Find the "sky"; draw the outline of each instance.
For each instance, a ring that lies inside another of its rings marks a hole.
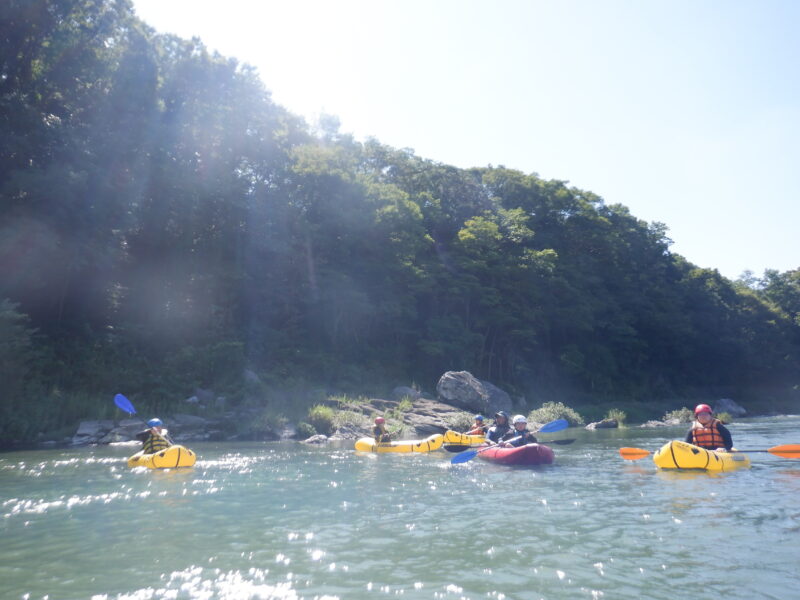
[[[463,168],[501,165],[596,193],[608,204],[624,204],[638,219],[666,224],[673,251],[701,267],[712,268],[734,280],[748,270],[761,277],[765,269],[800,269],[800,39],[795,30],[800,20],[800,2],[786,0],[224,0],[133,0],[137,15],[159,32],[200,38],[208,48],[256,67],[274,101],[313,124],[322,113],[340,118],[340,131],[363,141],[370,137],[395,148],[412,148],[417,156]]]

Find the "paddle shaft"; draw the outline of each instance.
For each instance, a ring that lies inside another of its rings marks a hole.
[[[730,452],[753,453],[767,453],[784,458],[793,459],[800,458],[800,444],[784,444],[765,449],[735,449]],[[619,452],[622,457],[627,460],[637,460],[648,456],[652,453],[647,450],[639,448],[621,448]]]

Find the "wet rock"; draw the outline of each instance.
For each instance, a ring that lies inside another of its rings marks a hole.
[[[479,380],[467,371],[456,372],[450,371],[442,375],[437,385],[437,392],[439,399],[448,404],[470,411],[491,414],[501,410],[512,411],[512,400],[507,393],[491,383]]]
[[[618,428],[619,425],[616,419],[603,419],[603,420],[586,425],[585,429],[589,430],[602,429]]]
[[[302,441],[301,443],[312,445],[323,445],[328,443],[328,437],[322,434],[317,434],[307,439]]]

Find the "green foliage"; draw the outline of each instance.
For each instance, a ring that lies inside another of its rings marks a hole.
[[[296,428],[297,433],[297,437],[302,440],[310,438],[318,433],[314,426],[306,422],[299,422]]]
[[[466,412],[460,412],[454,414],[446,419],[448,429],[460,432],[467,431],[472,427],[474,414]]]
[[[715,415],[717,419],[721,421],[724,424],[728,424],[733,422],[733,418],[732,417],[729,413],[725,412],[720,412]]]
[[[681,423],[690,423],[694,421],[694,414],[692,410],[688,408],[684,407],[683,408],[666,412],[662,420],[666,421],[675,420]]]
[[[606,414],[604,418],[613,420],[617,421],[619,427],[624,427],[625,421],[627,417],[626,413],[622,409],[612,408]]]
[[[557,419],[565,419],[572,425],[580,425],[584,423],[583,417],[576,411],[560,402],[545,402],[541,407],[530,412],[527,420],[539,423],[547,423]]]
[[[43,427],[58,428],[83,413],[100,414],[115,391],[124,390],[149,410],[170,409],[200,386],[249,407],[269,404],[272,412],[302,419],[310,400],[290,394],[296,382],[313,377],[311,385],[348,392],[337,404],[345,409],[362,401],[357,394],[413,379],[432,387],[444,371],[457,368],[527,396],[546,388],[553,397],[590,397],[600,406],[613,401],[633,419],[670,398],[736,393],[760,402],[769,387],[769,406],[795,405],[800,365],[800,274],[767,271],[762,279],[734,283],[671,252],[667,225],[639,220],[625,206],[605,204],[595,193],[503,167],[457,169],[372,140],[361,143],[339,132],[335,117],[322,118],[317,132],[273,102],[254,69],[209,51],[200,41],[155,34],[137,19],[130,2],[62,2],[42,0],[35,11],[19,0],[3,9],[15,35],[0,37],[1,63],[0,118],[0,256],[7,257],[0,290],[0,332],[4,389],[0,407],[4,437],[32,439]],[[263,375],[264,384],[242,382],[245,367]]]
[[[335,414],[334,409],[328,406],[319,404],[313,406],[308,413],[308,421],[313,426],[316,431],[325,435],[329,435],[332,434]]]
[[[261,440],[267,440],[272,439],[276,432],[280,431],[287,425],[288,420],[284,415],[276,414],[269,409],[265,409],[256,413],[249,418],[237,423],[237,434],[244,439]]]
[[[370,401],[364,396],[359,396],[355,397],[344,394],[339,396],[328,396],[328,401],[332,402],[336,402],[340,410],[346,410],[363,406]]]
[[[411,399],[407,397],[405,397],[398,402],[397,410],[402,413],[409,412],[413,409],[413,403]]]
[[[370,420],[362,413],[349,410],[340,410],[335,413],[333,421],[334,428],[337,429],[344,427],[348,427],[358,429],[368,429],[370,426]]]

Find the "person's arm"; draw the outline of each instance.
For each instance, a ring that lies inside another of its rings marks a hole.
[[[693,434],[693,428],[690,428],[685,438],[685,442],[688,443],[693,444],[693,439],[694,441]]]
[[[720,424],[717,426],[719,432],[723,439],[725,445],[725,449],[729,451],[731,450],[733,446],[732,437],[730,432],[724,425]]]

